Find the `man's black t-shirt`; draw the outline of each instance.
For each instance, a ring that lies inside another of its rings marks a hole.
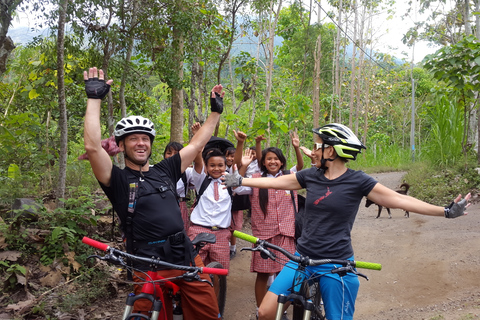
[[[316,168],[309,168],[296,173],[296,177],[300,185],[307,190],[302,233],[297,243],[298,252],[313,259],[349,259],[353,254],[353,249],[351,243],[351,230],[362,198],[370,193],[377,181],[363,172],[349,169],[341,176],[332,180],[325,178],[324,171]]]
[[[177,201],[175,185],[181,177],[181,161],[180,154],[176,155],[151,166],[148,171],[140,173],[127,167],[123,170],[113,165],[110,187],[100,184],[113,206],[119,217],[124,231],[127,220],[130,190],[129,184],[137,181],[136,201],[132,227],[133,239],[135,243],[134,253],[142,255],[154,254],[163,260],[174,263],[183,263],[185,257],[184,244],[175,243],[166,253],[163,249],[166,239],[170,236],[183,231],[183,222],[180,209]],[[190,242],[186,236],[185,241]],[[142,247],[138,252],[140,244]],[[177,256],[166,256],[168,254]]]

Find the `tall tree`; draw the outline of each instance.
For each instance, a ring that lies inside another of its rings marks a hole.
[[[65,92],[65,81],[64,77],[65,69],[64,51],[65,43],[65,28],[67,12],[67,8],[69,0],[63,0],[59,1],[58,19],[57,48],[57,75],[58,97],[59,112],[60,116],[59,120],[60,136],[59,170],[57,190],[56,194],[57,200],[57,207],[64,207],[64,203],[58,199],[64,198],[66,186],[67,161],[68,153],[68,127]]]
[[[10,54],[14,50],[15,46],[12,39],[7,35],[12,19],[12,15],[16,9],[22,2],[24,0],[2,0],[0,3],[0,77],[6,70],[7,60]]]

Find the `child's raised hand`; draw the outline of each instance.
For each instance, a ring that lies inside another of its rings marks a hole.
[[[252,162],[254,158],[253,154],[253,150],[252,150],[248,148],[248,149],[245,150],[241,160],[242,166],[247,166]]]
[[[237,139],[237,141],[241,142],[245,142],[245,141],[247,137],[247,136],[244,132],[240,131],[233,130],[235,138]]]
[[[191,127],[192,134],[194,135],[198,132],[201,127],[200,123],[199,122],[195,122],[197,123],[194,123]]]
[[[300,147],[300,151],[301,149],[303,153],[310,158],[313,159],[314,156],[313,155],[312,151],[304,146],[300,146],[299,149]]]
[[[300,141],[297,133],[295,131],[290,134],[291,138],[291,141],[294,148],[299,148],[300,144]]]
[[[262,141],[266,140],[266,137],[262,136],[264,135],[260,135],[256,137],[255,138],[256,143],[258,143]]]

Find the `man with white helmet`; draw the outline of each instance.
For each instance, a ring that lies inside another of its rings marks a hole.
[[[199,256],[195,256],[191,242],[185,233],[175,187],[182,174],[209,140],[223,111],[223,93],[221,85],[216,85],[211,91],[211,113],[203,125],[190,141],[178,154],[153,165],[150,165],[151,148],[156,134],[153,123],[149,119],[139,116],[129,116],[119,121],[116,125],[114,135],[120,151],[124,153],[126,167],[121,169],[114,165],[106,151],[101,147],[101,134],[100,113],[101,101],[108,92],[113,80],[105,81],[103,71],[92,68],[84,72],[84,77],[88,99],[84,125],[84,140],[85,148],[95,176],[111,202],[120,219],[129,252],[148,257],[154,256],[168,262],[181,265],[193,263],[198,266],[204,265]],[[209,283],[198,281],[189,282],[181,281],[177,283],[181,288],[183,312],[186,319],[216,319],[220,317],[214,291]],[[150,266],[134,263],[135,271],[133,280],[141,282],[145,271],[150,270]],[[157,273],[166,278],[177,275],[181,271],[156,269]],[[151,305],[135,303],[135,312],[148,312]],[[172,304],[166,303],[167,314],[171,314]],[[135,287],[135,293],[140,293],[141,285]],[[208,275],[200,275],[204,279],[209,279]]]

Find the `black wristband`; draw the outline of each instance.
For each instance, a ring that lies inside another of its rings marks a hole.
[[[222,114],[223,112],[223,99],[216,91],[215,94],[215,98],[210,97],[211,112],[216,112]]]
[[[96,78],[90,78],[87,80],[85,80],[85,90],[88,98],[93,99],[103,99],[108,93],[110,89],[110,85],[105,82],[105,80],[99,80],[99,79],[95,77]]]

